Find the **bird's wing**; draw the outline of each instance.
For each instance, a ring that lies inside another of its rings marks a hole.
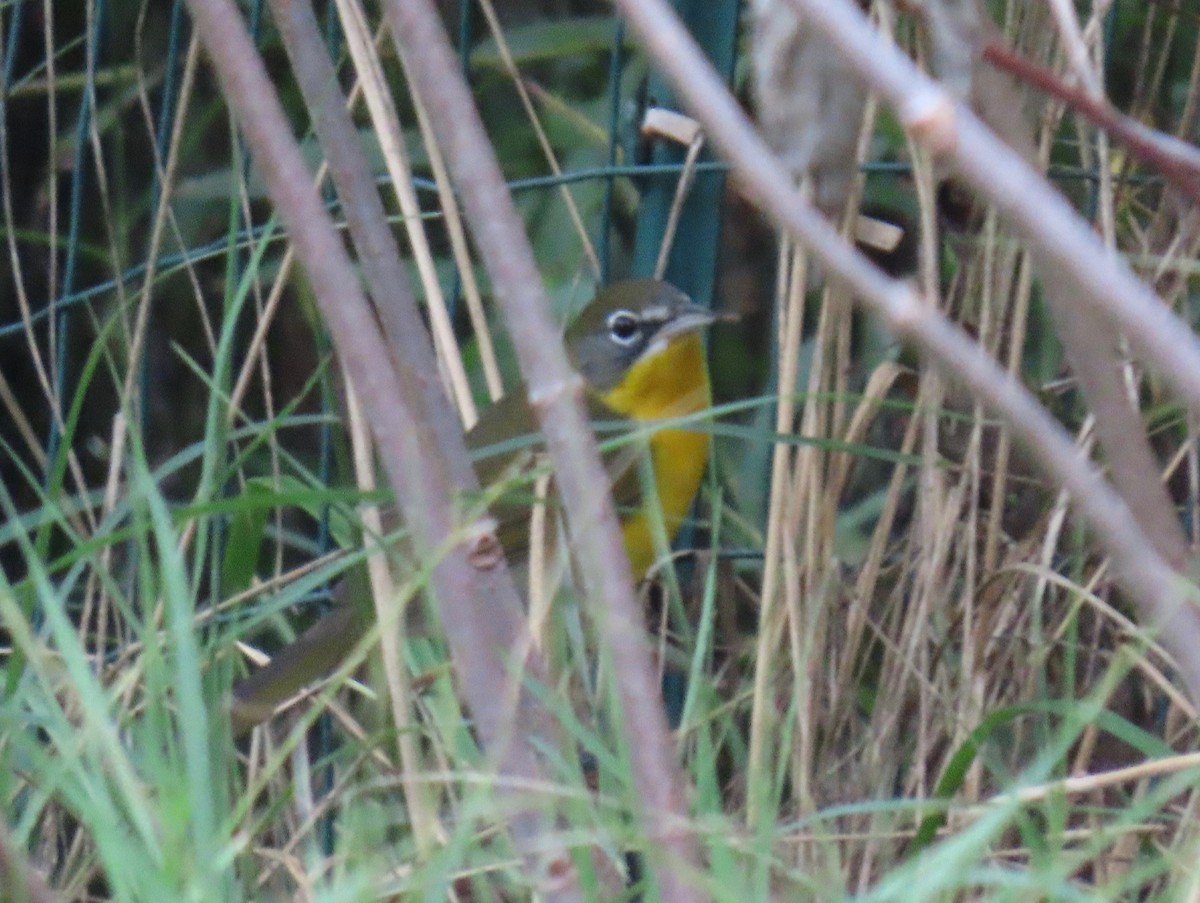
[[[475,470],[485,493],[495,490],[496,483],[506,483],[489,509],[498,522],[497,534],[520,581],[518,586],[524,593],[528,578],[524,565],[530,554],[530,509],[537,499],[536,480],[538,473],[548,473],[541,434],[523,393],[517,391],[488,408],[466,437],[475,458]],[[374,616],[365,582],[347,576],[334,592],[339,604],[289,646],[279,651],[271,662],[234,686],[230,707],[235,733],[242,734],[269,716],[283,702],[342,661],[373,622]],[[640,443],[621,443],[605,455],[605,466],[613,482],[618,511],[635,506],[640,489],[637,465]],[[559,519],[557,498],[551,490],[544,501],[547,506],[545,558],[554,577],[549,583],[561,578],[564,557],[558,554]],[[614,439],[614,414],[595,401],[588,412],[601,425],[601,441]],[[549,585],[542,596],[552,596],[553,588]]]
[[[528,553],[530,508],[540,500],[556,518],[559,508],[558,496],[552,490],[544,497],[538,497],[537,476],[550,472],[543,439],[523,391],[518,391],[507,396],[484,411],[477,423],[467,435],[467,443],[473,454],[476,474],[485,492],[502,480],[508,483],[489,508],[499,524],[498,536],[512,564],[523,560]],[[630,421],[616,415],[599,400],[589,396],[586,409],[600,442],[610,447],[602,454],[618,513],[626,512],[637,506],[641,493],[638,463],[644,451],[644,443],[621,440],[630,431]]]

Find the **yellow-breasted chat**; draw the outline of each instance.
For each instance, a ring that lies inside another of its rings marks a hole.
[[[625,547],[635,576],[644,576],[656,559],[655,524],[661,519],[669,540],[673,538],[693,502],[708,459],[710,439],[702,427],[667,423],[657,428],[653,424],[698,413],[711,405],[710,384],[701,331],[717,318],[670,284],[649,278],[617,282],[597,294],[567,331],[564,340],[569,360],[587,384],[589,413],[594,422],[628,421],[646,431],[649,460],[654,477],[654,493],[643,493],[635,455],[611,453],[604,459],[621,521]],[[274,657],[271,662],[235,686],[230,710],[236,732],[241,733],[269,716],[279,704],[342,661],[370,625],[370,607],[343,602]],[[513,392],[487,410],[466,437],[472,450],[501,448],[519,437],[536,434],[536,422],[523,392]],[[530,505],[502,496],[493,511],[501,525],[499,533],[511,562],[521,559]],[[481,485],[487,486],[513,471],[517,451],[480,457],[475,466]],[[657,500],[660,511],[646,510],[650,497]]]

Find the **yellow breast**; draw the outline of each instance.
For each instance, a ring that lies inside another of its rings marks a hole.
[[[684,416],[707,408],[711,402],[707,366],[699,334],[690,334],[677,338],[661,350],[638,361],[618,386],[602,397],[605,404],[620,414],[641,421],[652,421]],[[649,440],[651,459],[663,518],[669,539],[673,538],[691,505],[701,481],[709,452],[709,436],[697,425],[695,429],[665,428],[654,431]],[[640,512],[627,516],[622,523],[625,545],[634,574],[640,578],[650,568],[656,557],[650,518]]]

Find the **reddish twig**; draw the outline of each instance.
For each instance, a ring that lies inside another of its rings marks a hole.
[[[1116,109],[1105,99],[1092,96],[1081,87],[1068,85],[1051,70],[1019,54],[999,40],[993,39],[985,43],[981,50],[982,58],[997,67],[1031,84],[1048,94],[1059,99],[1122,142],[1132,155],[1155,169],[1195,203],[1200,204],[1200,149],[1178,139],[1147,127]]]

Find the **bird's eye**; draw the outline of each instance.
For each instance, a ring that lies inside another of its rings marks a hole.
[[[609,316],[607,323],[610,335],[614,341],[621,345],[626,346],[633,344],[638,337],[640,330],[640,324],[636,316],[625,310],[615,312]]]

